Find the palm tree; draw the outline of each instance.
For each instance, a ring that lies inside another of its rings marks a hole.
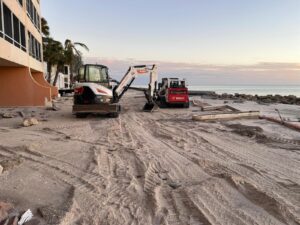
[[[44,52],[44,59],[47,63],[47,69],[48,75],[47,80],[50,84],[51,80],[52,66],[55,65],[61,65],[62,61],[64,61],[64,49],[62,45],[59,41],[57,41],[52,38],[48,37],[49,38],[44,38],[44,44],[43,42]]]
[[[54,39],[53,39],[49,37],[50,33],[50,28],[47,21],[43,16],[41,19],[41,31],[43,35],[42,39],[43,51],[43,59],[46,63],[47,61],[47,69],[48,75],[47,80],[50,84],[51,78],[52,66],[54,62],[53,58],[55,58],[54,56],[55,50],[56,48]],[[57,42],[56,45],[58,45]]]
[[[55,77],[53,81],[53,86],[56,86],[57,81],[59,73],[62,72],[63,72],[66,57],[65,56],[65,52],[62,46],[62,44],[60,45],[60,49],[57,53],[56,62],[56,72]]]
[[[46,19],[42,17],[41,20],[41,30],[44,37],[48,37],[50,34],[50,28]]]
[[[55,86],[57,81],[59,72],[62,72],[65,64],[70,64],[70,79],[73,83],[73,73],[82,63],[82,53],[77,49],[77,45],[83,48],[88,51],[89,51],[88,47],[84,44],[79,42],[73,42],[67,38],[64,48],[61,43],[57,41],[50,37],[50,29],[47,21],[45,18],[41,18],[41,28],[43,36],[43,49],[44,61],[47,62],[47,69],[48,75],[47,80],[50,84],[51,80],[52,67],[55,65],[57,66],[57,69],[53,83]]]
[[[82,53],[75,47],[79,46],[83,48],[87,51],[89,51],[89,49],[85,44],[78,42],[72,42],[71,40],[67,39],[65,42],[65,55],[66,63],[70,65],[70,79],[72,83],[73,81],[73,73],[75,57],[82,57]]]

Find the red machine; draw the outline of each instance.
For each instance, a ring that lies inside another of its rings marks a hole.
[[[189,108],[189,102],[188,87],[187,89],[185,80],[179,80],[179,78],[163,78],[161,83],[159,83],[158,88],[158,100],[160,104],[160,106],[164,107],[165,106],[182,106],[185,108]]]

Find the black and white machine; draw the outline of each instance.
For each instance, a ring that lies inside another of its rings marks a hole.
[[[73,113],[78,117],[86,117],[89,113],[106,114],[112,117],[118,117],[121,110],[120,100],[124,94],[129,88],[137,76],[148,74],[150,75],[150,79],[147,90],[145,90],[145,95],[147,102],[144,107],[144,111],[152,111],[156,105],[155,105],[157,78],[158,80],[157,69],[157,65],[151,65],[149,66],[145,65],[131,66],[120,82],[116,82],[115,80],[111,79],[108,73],[108,67],[103,65],[91,64],[87,64],[80,68],[74,90],[74,98]]]

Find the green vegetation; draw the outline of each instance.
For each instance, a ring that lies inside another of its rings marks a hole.
[[[84,44],[79,42],[74,42],[74,43],[70,40],[68,38],[65,42],[64,49],[65,59],[65,63],[69,65],[70,65],[71,71],[70,70],[71,81],[73,81],[73,69],[75,69],[74,66],[75,61],[75,57],[81,59],[82,53],[75,47],[79,46],[83,48],[87,51],[89,51],[88,47]],[[82,61],[83,60],[80,60],[80,64]]]
[[[43,52],[44,60],[47,64],[47,70],[48,74],[47,79],[50,84],[51,81],[52,67],[56,65],[56,72],[53,84],[55,86],[58,78],[58,74],[64,70],[64,65],[70,65],[70,74],[71,82],[74,82],[73,76],[74,72],[77,72],[78,68],[82,65],[82,54],[77,47],[80,47],[88,51],[89,51],[88,47],[84,44],[79,42],[73,42],[69,39],[66,39],[64,45],[60,42],[50,37],[50,29],[47,21],[43,17],[41,23],[42,27],[43,41]]]

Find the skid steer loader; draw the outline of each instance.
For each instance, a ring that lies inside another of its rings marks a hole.
[[[151,111],[156,107],[155,100],[156,96],[157,74],[157,69],[156,65],[151,65],[149,66],[145,65],[131,66],[120,82],[111,79],[108,73],[108,67],[103,65],[91,64],[86,64],[80,68],[74,90],[74,98],[73,113],[79,118],[86,117],[89,113],[104,114],[108,115],[111,117],[118,117],[121,110],[121,106],[119,102],[122,97],[131,85],[137,76],[146,74],[150,74],[150,81],[148,85],[148,89],[144,91],[147,102],[144,107],[144,111]]]
[[[181,106],[185,108],[189,108],[189,96],[188,89],[186,85],[186,81],[184,79],[180,80],[179,78],[163,78],[161,83],[158,84],[157,97],[157,102],[159,103],[160,107],[172,107]]]

